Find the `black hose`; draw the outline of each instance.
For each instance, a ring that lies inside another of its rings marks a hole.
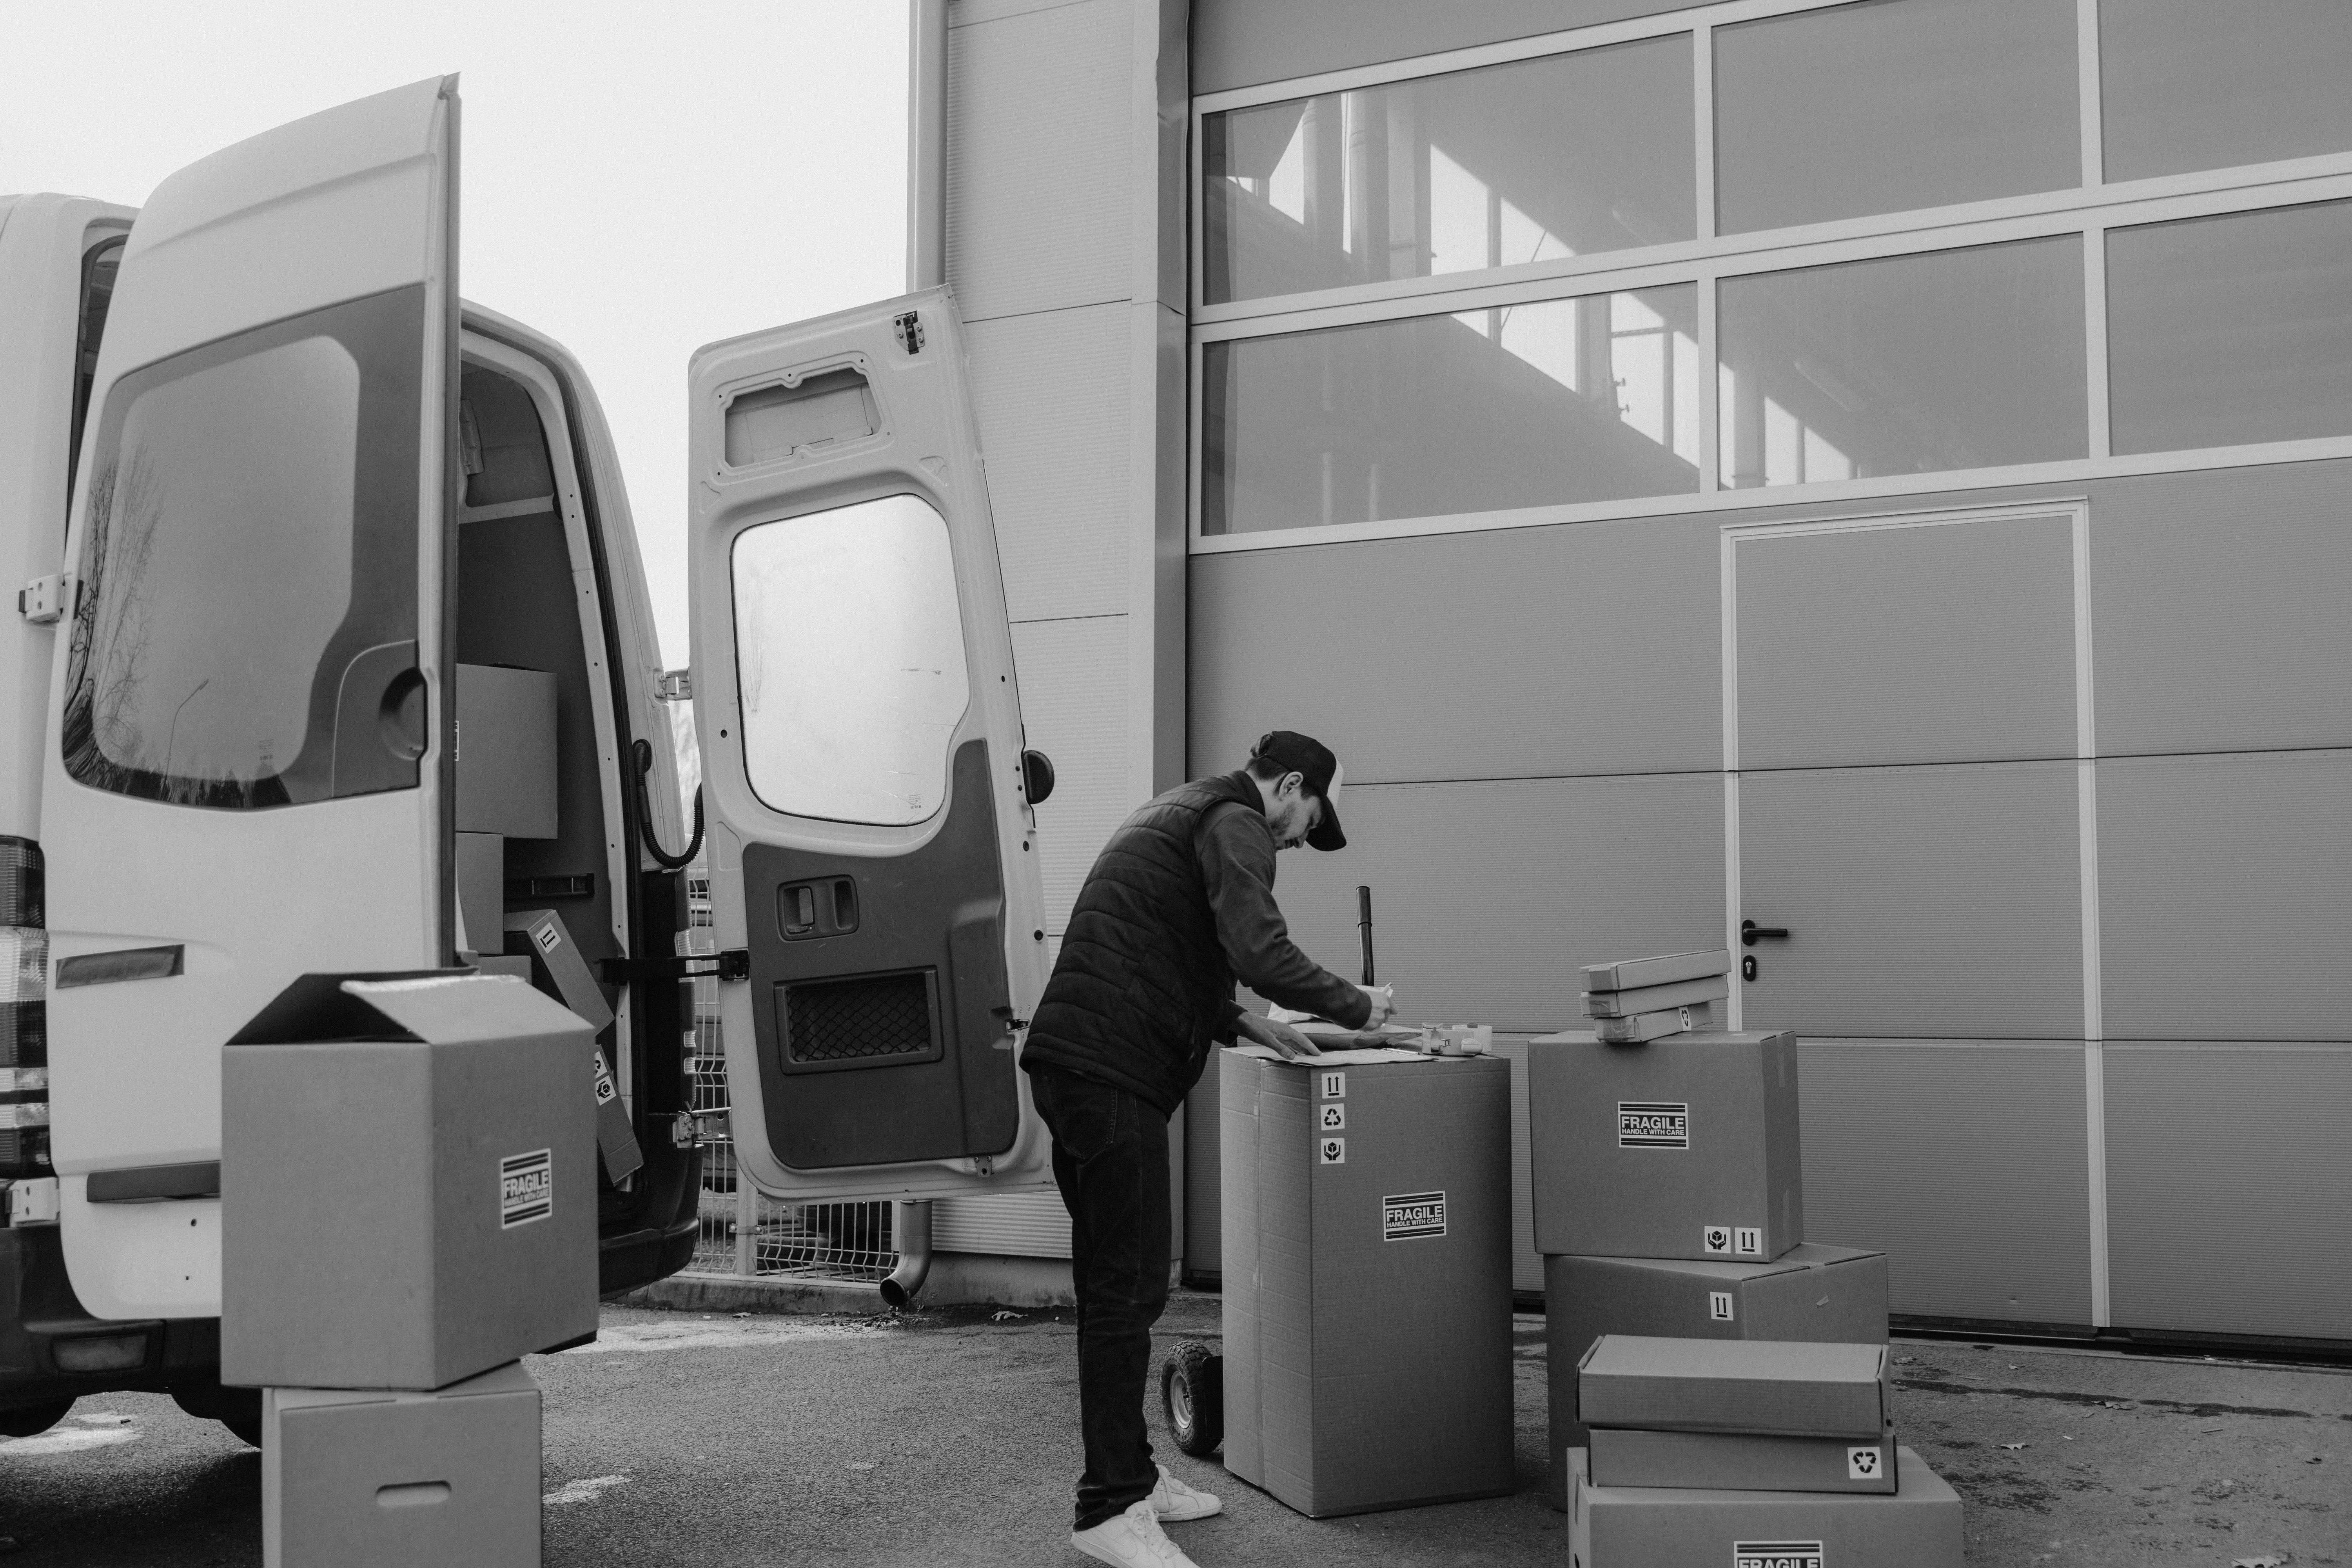
[[[699,854],[704,836],[704,807],[700,785],[695,795],[692,837],[684,852],[674,857],[663,850],[654,835],[646,781],[654,761],[651,744],[641,737],[633,743],[637,768],[636,790],[642,841],[649,854],[665,868],[675,870],[689,865]]]

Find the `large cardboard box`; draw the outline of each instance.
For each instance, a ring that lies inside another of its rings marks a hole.
[[[1888,1382],[1891,1357],[1887,1345],[1758,1341],[1734,1342],[1612,1334],[1595,1342],[1579,1365],[1579,1416],[1589,1428],[1624,1427],[1653,1431],[1719,1432],[1836,1438],[1865,1443],[1876,1440],[1891,1420]]]
[[[1901,1489],[1893,1495],[1679,1489],[1604,1488],[1591,1483],[1583,1449],[1571,1450],[1570,1563],[1576,1568],[1684,1568],[1696,1563],[1730,1568],[1861,1568],[1899,1564],[1903,1568],[1966,1568],[1962,1512],[1958,1495],[1910,1449],[1900,1449]]]
[[[1611,1044],[1577,1030],[1532,1040],[1528,1058],[1533,1221],[1538,1253],[1735,1260],[1775,1259],[1803,1239],[1796,1037],[1788,1033],[1693,1032],[1643,1044]]]
[[[1564,1451],[1587,1442],[1586,1429],[1576,1418],[1576,1370],[1591,1343],[1606,1333],[1643,1333],[1677,1337],[1839,1342],[1884,1342],[1887,1336],[1888,1273],[1884,1253],[1804,1242],[1771,1262],[1743,1264],[1685,1260],[1556,1256],[1544,1259],[1553,1507],[1568,1507]]]
[[[504,876],[504,836],[494,833],[457,832],[456,836],[457,887],[465,938],[464,946],[478,954],[502,954],[506,940],[503,903]]]
[[[517,979],[464,972],[396,977],[304,976],[223,1050],[223,1381],[238,1385],[347,1389],[432,1390],[593,1332],[597,1322],[597,1209],[591,1031],[577,1016]]]
[[[1492,1058],[1291,1065],[1227,1051],[1220,1064],[1225,1426],[1224,1461],[1230,1472],[1314,1518],[1507,1493],[1514,1490],[1508,1064]]]
[[[512,1363],[435,1393],[268,1388],[263,1398],[262,1488],[264,1568],[538,1568],[541,1500],[541,1407],[539,1389],[520,1364]]]
[[[1898,1489],[1897,1452],[1890,1425],[1878,1437],[1863,1443],[1848,1439],[1742,1434],[1673,1432],[1594,1427],[1588,1434],[1588,1459],[1592,1484],[1609,1487],[1657,1487],[1726,1489],[1893,1493]]]
[[[458,831],[499,834],[518,838],[552,838],[558,836],[556,763],[556,677],[546,672],[498,666],[458,664],[454,696],[456,717],[456,814]]]

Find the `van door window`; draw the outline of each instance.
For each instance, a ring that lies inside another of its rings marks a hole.
[[[93,247],[84,257],[80,293],[75,379],[71,415],[68,477],[69,487],[77,471],[89,399],[93,389],[99,351],[127,237],[119,236]]]
[[[415,668],[418,418],[424,291],[410,288],[301,316],[180,354],[120,379],[110,390],[100,428],[68,666],[62,741],[68,773],[91,787],[191,805],[250,810],[415,784],[425,734],[422,679]]]

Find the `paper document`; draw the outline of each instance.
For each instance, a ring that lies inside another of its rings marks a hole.
[[[1417,1050],[1391,1047],[1351,1047],[1334,1049],[1318,1049],[1317,1056],[1294,1058],[1301,1065],[1364,1065],[1377,1063],[1429,1060],[1433,1058]],[[1241,1055],[1269,1060],[1285,1060],[1278,1052],[1262,1046],[1245,1045],[1228,1048]]]

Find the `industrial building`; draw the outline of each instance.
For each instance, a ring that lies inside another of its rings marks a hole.
[[[2352,1342],[2352,1023],[2340,997],[2352,944],[2352,10],[2330,0],[958,0],[947,8],[947,268],[968,331],[1031,743],[1055,759],[1061,785],[1039,812],[1050,939],[1103,838],[1134,804],[1185,777],[1234,768],[1265,729],[1307,729],[1347,763],[1349,850],[1284,858],[1280,898],[1310,953],[1352,970],[1358,883],[1374,889],[1381,963],[1406,1020],[1493,1024],[1506,1054],[1576,1019],[1580,965],[1723,945],[1748,961],[1732,1022],[1801,1034],[1807,1234],[1890,1253],[1896,1314],[2032,1331]],[[1058,1197],[941,1201],[940,1248],[1049,1258],[1067,1247]],[[1214,1121],[1190,1117],[1183,1267],[1215,1274]],[[1540,1288],[1522,1204],[1518,1285]]]

